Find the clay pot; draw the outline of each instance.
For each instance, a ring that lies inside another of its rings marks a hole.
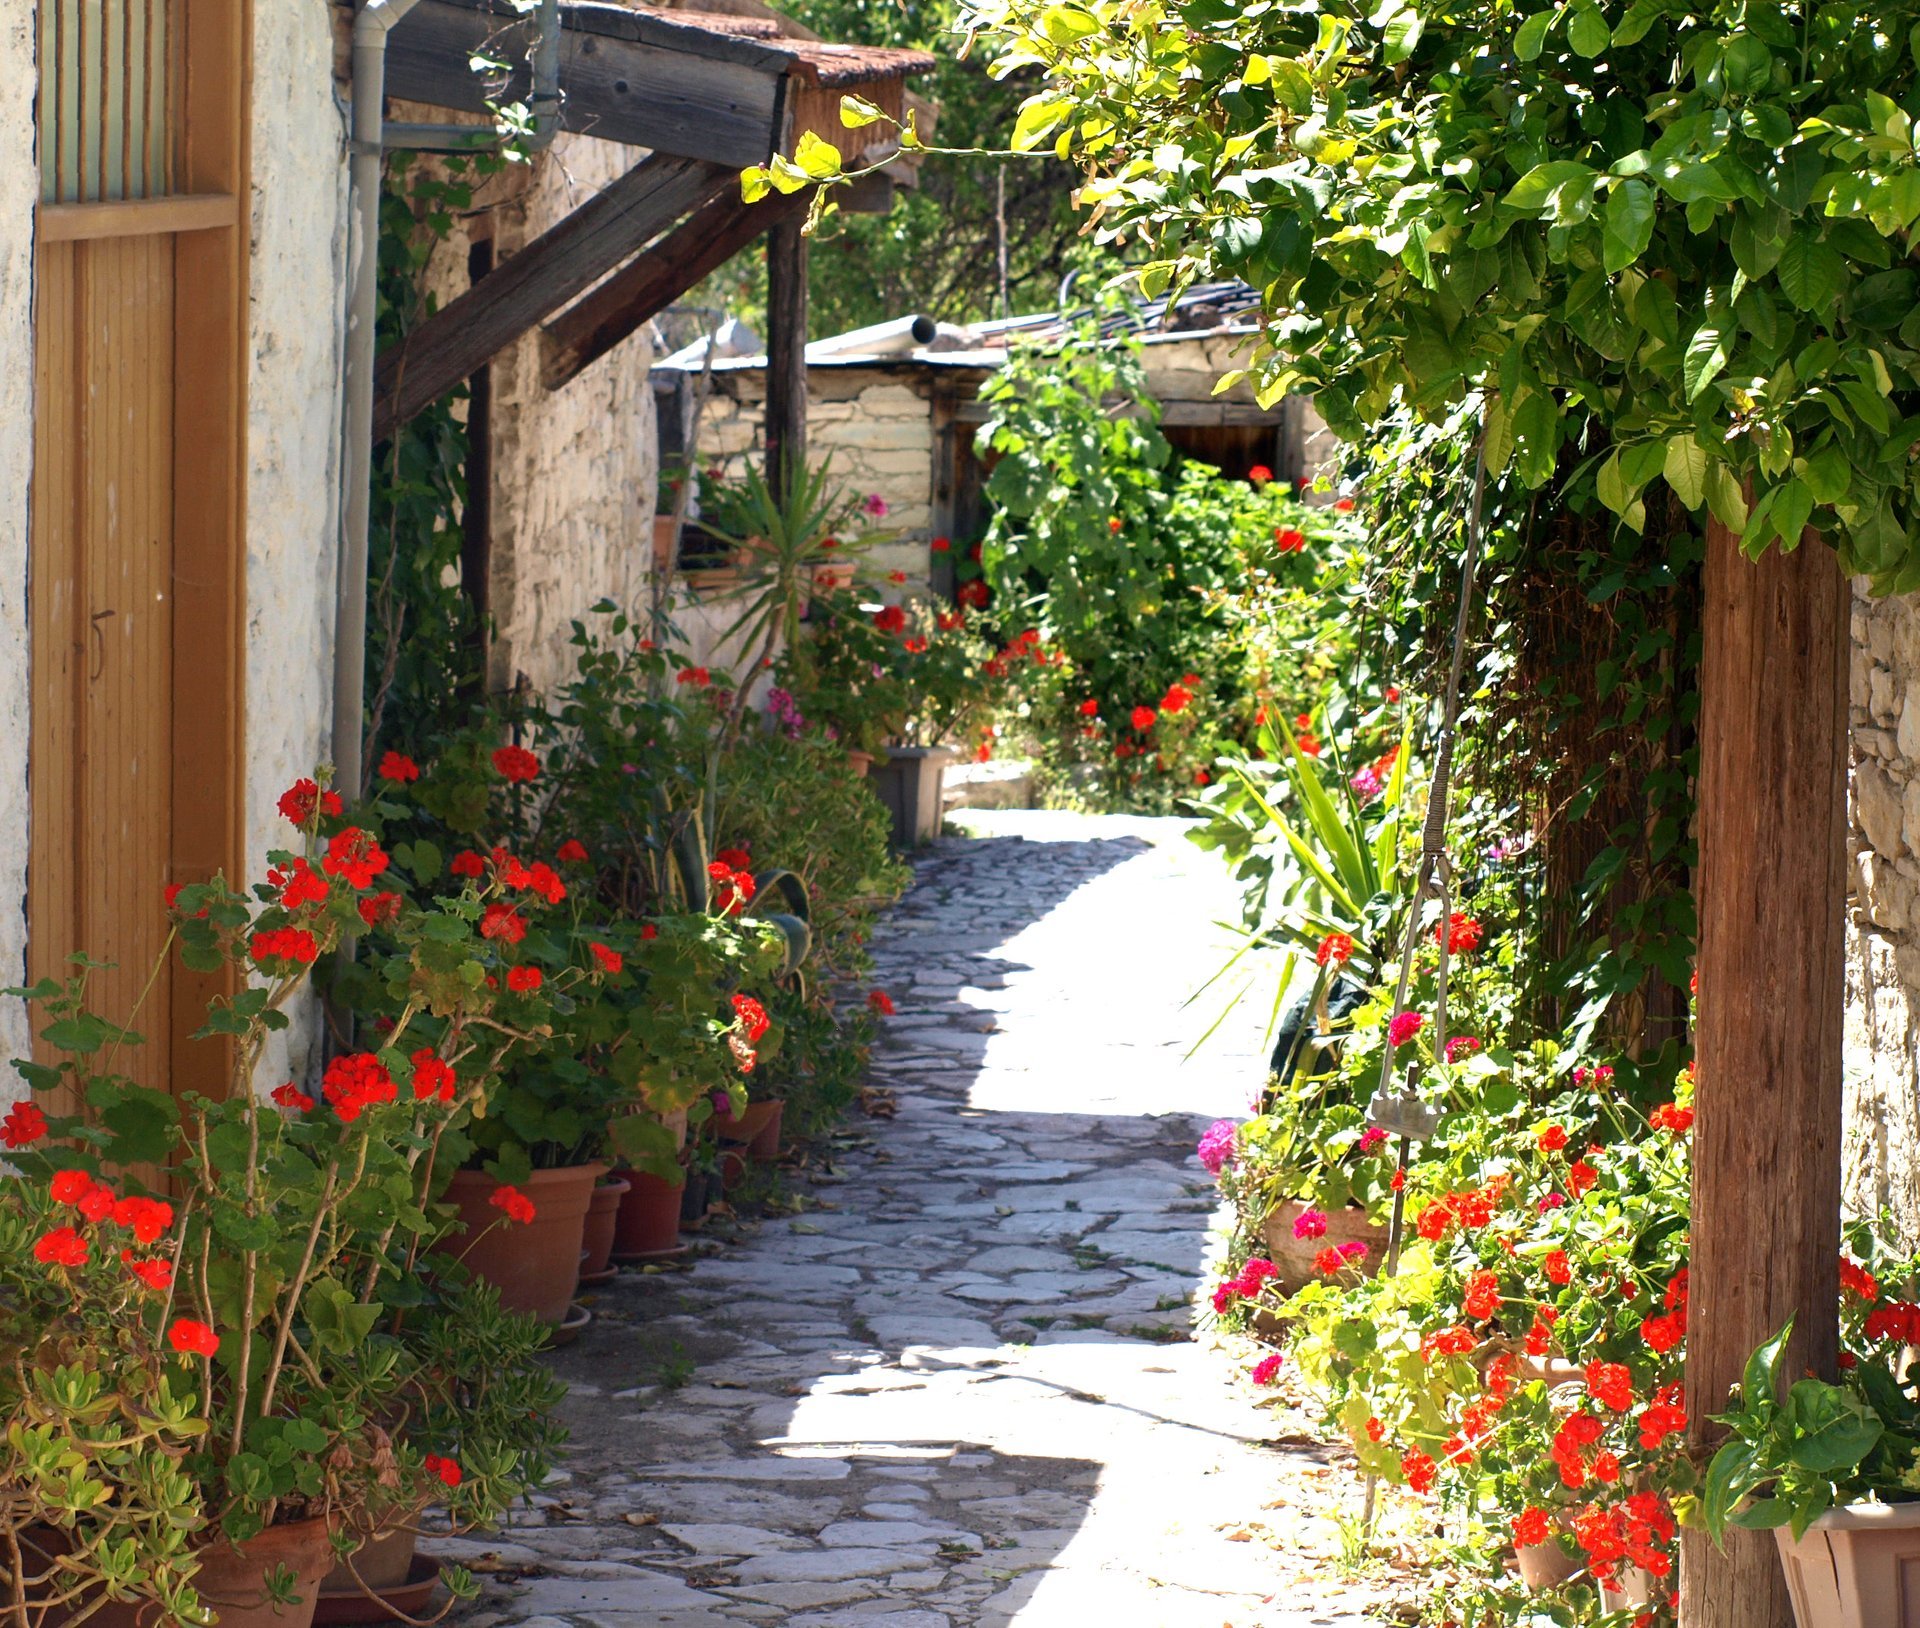
[[[748,1151],[751,1157],[762,1162],[774,1162],[780,1158],[784,1108],[784,1101],[777,1100],[770,1103],[756,1105],[770,1110],[763,1117],[760,1127],[749,1140]]]
[[[851,777],[857,781],[866,779],[871,771],[874,761],[874,754],[858,749],[848,748],[847,755]]]
[[[377,1591],[393,1588],[405,1583],[412,1568],[418,1535],[410,1525],[397,1525],[391,1529],[378,1533],[361,1546],[347,1561],[340,1562],[324,1577],[322,1593],[362,1593],[362,1587]]]
[[[621,1258],[643,1258],[676,1252],[680,1247],[678,1237],[684,1173],[670,1183],[651,1173],[636,1170],[625,1172],[628,1190],[619,1201],[612,1253]]]
[[[1815,1520],[1800,1539],[1794,1540],[1788,1527],[1777,1528],[1775,1535],[1796,1620],[1801,1628],[1885,1628],[1910,1620],[1912,1578],[1920,1569],[1920,1503],[1862,1504],[1837,1507]]]
[[[719,1156],[719,1180],[723,1192],[732,1192],[744,1178],[747,1170],[747,1159],[743,1153],[733,1148],[723,1148]]]
[[[1287,1201],[1270,1211],[1262,1228],[1269,1257],[1279,1271],[1274,1286],[1281,1295],[1290,1295],[1320,1276],[1313,1262],[1322,1249],[1355,1240],[1367,1244],[1367,1254],[1352,1268],[1369,1277],[1376,1275],[1385,1259],[1389,1229],[1369,1222],[1365,1211],[1354,1205],[1328,1215],[1325,1236],[1300,1240],[1293,1235],[1294,1222],[1313,1205],[1303,1201]]]
[[[630,1188],[630,1181],[616,1174],[600,1182],[592,1189],[583,1235],[582,1278],[592,1278],[608,1269],[612,1254],[620,1205]]]
[[[683,1231],[696,1230],[704,1225],[707,1216],[711,1181],[707,1171],[687,1171],[682,1194],[680,1213],[680,1226]]]
[[[458,1170],[443,1197],[456,1208],[467,1232],[449,1234],[440,1247],[499,1289],[502,1306],[557,1326],[565,1316],[578,1282],[586,1219],[596,1181],[607,1171],[604,1164],[594,1163],[536,1171],[520,1187],[536,1208],[532,1223],[510,1223],[489,1201],[499,1183],[482,1171]]]
[[[748,1145],[750,1152],[756,1157],[778,1157],[779,1120],[783,1112],[784,1102],[749,1102],[738,1119],[729,1114],[716,1114],[714,1122],[719,1136],[725,1142]],[[771,1154],[763,1154],[761,1148],[768,1145],[766,1139],[770,1126],[772,1131]]]
[[[1516,1547],[1517,1571],[1525,1588],[1534,1591],[1555,1587],[1568,1581],[1584,1569],[1584,1560],[1565,1552],[1559,1543],[1550,1539],[1544,1543]]]
[[[218,1614],[218,1628],[310,1628],[320,1586],[335,1564],[326,1518],[318,1519],[272,1526],[237,1548],[223,1541],[201,1552],[201,1569],[193,1582],[203,1601]],[[296,1575],[299,1604],[279,1610],[267,1595],[265,1575],[279,1565],[289,1568]],[[144,1615],[149,1621],[158,1615],[158,1607]]]

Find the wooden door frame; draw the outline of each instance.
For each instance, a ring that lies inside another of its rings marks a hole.
[[[245,889],[246,433],[249,315],[252,0],[175,0],[176,167],[170,196],[116,203],[39,206],[35,235],[43,241],[73,241],[141,233],[175,234],[172,651],[171,715],[173,759],[169,878],[152,878],[154,908],[159,908],[162,881],[205,881],[220,873],[235,890]],[[228,1080],[231,1046],[191,1042],[212,996],[235,986],[229,974],[196,974],[176,965],[167,1022],[174,1089],[224,1095]]]

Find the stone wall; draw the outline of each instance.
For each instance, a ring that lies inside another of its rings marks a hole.
[[[0,651],[0,729],[12,745],[0,768],[0,986],[25,982],[26,886],[29,835],[26,742],[29,737],[27,590],[28,497],[32,456],[32,224],[39,187],[34,131],[34,100],[37,77],[34,7],[14,4],[0,14]],[[28,1038],[24,1011],[15,1001],[0,1002],[0,1044],[6,1056],[21,1055]],[[13,1081],[0,1081],[0,1098],[11,1094]]]
[[[490,603],[495,625],[488,678],[492,687],[551,691],[571,670],[570,624],[604,596],[630,609],[643,606],[650,571],[658,450],[650,372],[653,352],[644,330],[553,393],[540,382],[540,336],[536,330],[499,353],[490,365],[492,454]],[[476,239],[491,236],[496,264],[516,253],[647,155],[642,149],[563,132],[550,151],[487,182],[477,192],[474,210],[435,253],[427,280],[442,305],[469,288],[469,252]],[[395,105],[395,119],[446,119],[444,110]]]
[[[878,494],[889,507],[882,528],[902,533],[896,541],[878,546],[868,558],[880,572],[901,570],[920,583],[926,578],[932,521],[934,437],[930,388],[925,370],[817,367],[810,370],[808,418],[809,460],[831,459],[833,477],[859,495]],[[736,475],[760,456],[764,440],[765,380],[759,369],[740,369],[717,374],[702,416],[699,443],[703,458]]]
[[[1850,1206],[1863,1215],[1888,1209],[1906,1246],[1920,1248],[1920,602],[1910,598],[1874,600],[1856,583],[1851,676],[1853,769],[1850,784],[1853,861],[1847,956],[1846,1073],[1848,1104],[1843,1174]]]

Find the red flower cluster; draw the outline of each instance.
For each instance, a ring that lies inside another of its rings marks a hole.
[[[299,779],[278,799],[277,806],[280,813],[294,825],[304,827],[312,821],[316,811],[327,816],[337,816],[343,812],[344,805],[339,794],[330,790],[322,791],[313,779]]]
[[[1871,1340],[1895,1339],[1903,1344],[1920,1344],[1920,1305],[1908,1303],[1890,1303],[1875,1308],[1866,1319],[1864,1329],[1866,1337]]]
[[[513,906],[498,901],[487,905],[483,912],[480,930],[482,937],[516,945],[523,940],[527,930],[525,921]]]
[[[624,969],[624,956],[603,944],[594,942],[588,947],[600,971],[609,976],[618,975]],[[649,923],[642,931],[642,938],[657,937],[657,931]]]
[[[743,994],[734,994],[731,999],[731,1004],[737,1020],[741,1023],[746,1040],[751,1045],[757,1045],[770,1027],[770,1020],[762,1004],[753,997]]]
[[[589,857],[587,849],[577,838],[570,838],[561,844],[556,851],[556,859],[563,863],[586,863]]]
[[[429,1454],[423,1458],[423,1468],[429,1473],[435,1476],[448,1488],[457,1488],[463,1479],[461,1467],[456,1461],[442,1456]]]
[[[1867,1269],[1843,1255],[1839,1262],[1839,1279],[1843,1290],[1865,1301],[1871,1302],[1877,1300],[1880,1292],[1876,1279]]]
[[[873,623],[877,630],[888,635],[897,635],[904,631],[906,621],[905,610],[900,605],[886,605],[874,614]]]
[[[1496,1174],[1483,1188],[1463,1190],[1443,1195],[1425,1206],[1416,1222],[1416,1229],[1421,1237],[1430,1241],[1440,1241],[1455,1223],[1467,1230],[1477,1230],[1488,1225],[1505,1200],[1511,1182],[1505,1174]]]
[[[461,877],[478,879],[485,876],[486,861],[480,854],[471,850],[463,850],[453,858],[449,865],[450,874]]]
[[[1162,712],[1171,715],[1181,713],[1193,700],[1193,692],[1182,684],[1177,683],[1170,686],[1159,704]]]
[[[377,927],[385,922],[398,919],[403,902],[399,894],[388,891],[382,891],[357,901],[357,912],[369,928]]]
[[[1462,1325],[1428,1333],[1421,1340],[1420,1351],[1423,1361],[1431,1363],[1436,1356],[1465,1356],[1474,1349],[1478,1341],[1472,1330]]]
[[[71,1226],[62,1226],[47,1233],[37,1240],[34,1247],[34,1258],[43,1264],[77,1268],[86,1264],[89,1258],[89,1247],[83,1236]]]
[[[289,1081],[271,1090],[270,1099],[280,1106],[294,1112],[304,1113],[312,1110],[316,1105],[315,1099],[299,1089],[295,1082]]]
[[[1569,1138],[1566,1130],[1556,1123],[1548,1126],[1537,1135],[1537,1146],[1542,1153],[1558,1152],[1567,1146]]]
[[[1277,551],[1283,554],[1298,552],[1304,549],[1307,540],[1305,534],[1296,528],[1286,527],[1275,527],[1273,535]]]
[[[869,1009],[878,1016],[893,1016],[896,1010],[894,1002],[885,990],[876,989],[869,992],[868,1000]]]
[[[1515,1544],[1519,1547],[1532,1547],[1548,1542],[1550,1535],[1549,1519],[1545,1511],[1536,1507],[1530,1507],[1513,1521],[1512,1530]]]
[[[734,869],[722,859],[717,859],[707,867],[712,887],[712,909],[721,914],[739,914],[753,898],[756,890],[755,880],[747,871]]]
[[[1315,1255],[1315,1267],[1323,1276],[1332,1277],[1345,1268],[1349,1263],[1361,1260],[1369,1253],[1369,1245],[1357,1240],[1351,1240],[1324,1248]]]
[[[28,1146],[46,1136],[48,1126],[43,1111],[29,1100],[14,1103],[0,1123],[0,1141],[10,1150]]]
[[[708,687],[711,682],[710,670],[703,666],[690,666],[681,669],[676,676],[676,684],[700,688]]]
[[[1479,947],[1483,936],[1483,925],[1471,916],[1456,912],[1451,913],[1444,927],[1435,926],[1435,942],[1444,944],[1450,954],[1471,953]]]
[[[169,1341],[175,1351],[181,1354],[211,1358],[218,1352],[219,1337],[210,1326],[192,1319],[180,1318],[173,1323],[169,1331]]]
[[[1145,732],[1153,726],[1157,713],[1154,707],[1146,705],[1137,705],[1131,710],[1130,721],[1134,731]]]
[[[530,782],[538,776],[541,766],[538,759],[532,752],[518,745],[508,744],[495,749],[490,757],[496,773],[510,783]]]
[[[1642,1338],[1653,1351],[1663,1354],[1675,1349],[1685,1337],[1688,1305],[1688,1272],[1683,1267],[1670,1282],[1664,1294],[1664,1312],[1647,1317],[1641,1323]]]
[[[1670,1102],[1655,1109],[1650,1116],[1650,1123],[1654,1129],[1666,1132],[1677,1137],[1690,1132],[1696,1115],[1693,1109]]]
[[[1676,1382],[1660,1387],[1642,1413],[1639,1423],[1641,1448],[1651,1451],[1658,1449],[1666,1437],[1684,1432],[1688,1422],[1683,1400],[1684,1384]]]
[[[523,965],[511,968],[507,973],[506,980],[508,989],[515,993],[529,993],[537,991],[543,984],[543,973],[538,967]]]
[[[322,1080],[322,1095],[344,1123],[353,1123],[366,1108],[393,1102],[398,1094],[392,1078],[377,1056],[369,1053],[339,1055],[329,1063]]]
[[[1671,1572],[1673,1563],[1669,1548],[1676,1534],[1675,1522],[1663,1499],[1653,1492],[1639,1492],[1614,1505],[1589,1504],[1574,1517],[1573,1536],[1588,1556],[1589,1571],[1605,1592],[1620,1592],[1619,1568],[1629,1563],[1662,1578]]]
[[[294,911],[306,905],[322,905],[329,899],[330,888],[324,877],[314,871],[304,857],[296,857],[288,871],[270,869],[267,874],[268,883],[279,888],[279,903],[285,910]]]
[[[441,1058],[430,1048],[421,1048],[410,1054],[413,1067],[411,1082],[414,1098],[421,1101],[436,1099],[444,1103],[451,1103],[454,1099],[456,1087],[456,1073],[453,1067]]]
[[[1587,1364],[1584,1372],[1588,1393],[1593,1399],[1614,1412],[1625,1412],[1633,1406],[1632,1373],[1626,1365],[1608,1361],[1595,1361]]]
[[[330,839],[321,867],[328,875],[344,879],[356,890],[364,890],[372,885],[374,878],[388,869],[390,861],[370,834],[356,827],[347,827]]]
[[[1344,965],[1350,960],[1354,949],[1354,940],[1348,933],[1334,932],[1325,936],[1316,951],[1316,961],[1322,968],[1330,964]]]
[[[1524,1347],[1528,1355],[1538,1357],[1547,1355],[1551,1347],[1552,1331],[1560,1316],[1558,1309],[1548,1305],[1541,1305],[1536,1308],[1533,1321],[1524,1340]]]
[[[975,609],[984,609],[991,600],[991,591],[983,579],[975,578],[959,585],[955,591],[955,598],[962,605]]]
[[[1089,697],[1079,702],[1078,711],[1081,716],[1090,717],[1097,716],[1099,709],[1099,703],[1097,699]]]
[[[501,1210],[508,1221],[528,1225],[535,1219],[536,1211],[533,1202],[515,1187],[504,1184],[495,1189],[488,1201],[491,1206]]]
[[[1480,1269],[1469,1274],[1463,1297],[1463,1312],[1473,1320],[1487,1320],[1497,1315],[1501,1302],[1497,1275],[1490,1270]]]
[[[1561,1422],[1550,1445],[1549,1456],[1558,1469],[1564,1486],[1577,1491],[1587,1484],[1590,1466],[1588,1452],[1602,1437],[1606,1428],[1601,1418],[1578,1411]]]
[[[1597,1169],[1584,1159],[1580,1159],[1573,1162],[1568,1171],[1567,1188],[1574,1198],[1580,1198],[1595,1185],[1598,1174]]]
[[[1410,1041],[1420,1033],[1425,1023],[1424,1015],[1416,1012],[1403,1011],[1395,1015],[1388,1025],[1387,1038],[1390,1046],[1398,1047]]]
[[[381,779],[396,784],[404,784],[416,781],[420,778],[420,771],[416,762],[409,757],[396,751],[389,750],[382,756],[376,772]]]
[[[1401,1470],[1408,1486],[1414,1493],[1424,1495],[1432,1489],[1436,1478],[1437,1466],[1431,1457],[1418,1449],[1412,1449],[1401,1458]]]
[[[313,934],[307,930],[290,926],[256,931],[249,940],[249,955],[256,964],[264,967],[271,963],[305,966],[313,964],[319,952],[319,945]]]
[[[131,1274],[150,1290],[162,1293],[172,1285],[173,1271],[171,1264],[165,1260],[155,1259],[142,1260],[134,1257],[131,1251],[123,1248],[121,1252],[121,1259]]]

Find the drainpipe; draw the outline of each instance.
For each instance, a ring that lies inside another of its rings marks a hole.
[[[341,531],[334,647],[332,752],[338,788],[350,799],[359,797],[365,780],[362,759],[367,574],[382,154],[396,145],[415,150],[466,151],[499,144],[494,132],[469,126],[384,124],[386,46],[389,34],[417,0],[363,0],[353,25],[349,175],[352,236],[344,361]],[[550,145],[559,127],[560,0],[541,0],[529,101],[535,126],[525,148],[540,152]]]

